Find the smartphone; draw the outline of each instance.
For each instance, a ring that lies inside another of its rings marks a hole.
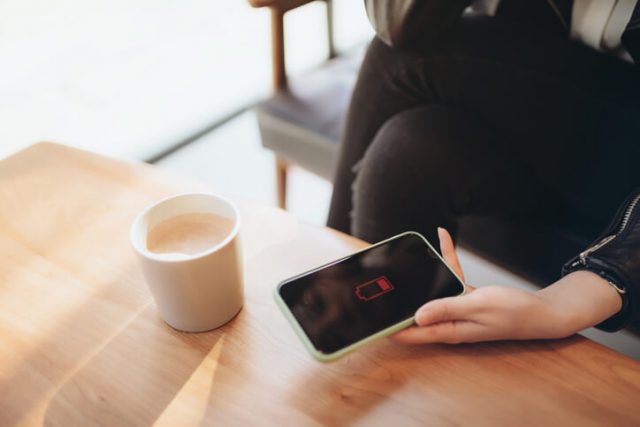
[[[297,334],[313,357],[323,362],[332,361],[374,340],[394,333],[413,324],[415,311],[426,302],[439,298],[462,295],[466,292],[464,283],[425,238],[417,232],[405,232],[373,245],[360,251],[283,281],[275,288],[275,300]]]

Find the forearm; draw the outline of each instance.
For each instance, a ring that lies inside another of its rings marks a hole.
[[[561,335],[570,335],[589,327],[596,325],[617,313],[622,307],[622,299],[618,293],[606,280],[594,273],[584,270],[570,273],[551,285],[537,292],[538,296],[545,300],[552,308],[558,320],[558,328],[557,332]]]
[[[398,341],[406,343],[454,343],[502,340],[547,339],[560,338],[572,335],[586,328],[599,324],[619,312],[622,307],[622,300],[618,292],[605,280],[596,274],[585,270],[578,270],[565,276],[546,288],[536,292],[525,291],[517,288],[500,286],[487,286],[475,289],[465,295],[436,299],[426,303],[415,314],[416,325],[394,335]],[[438,229],[441,251],[444,258],[460,277],[464,277],[451,237],[445,229]]]

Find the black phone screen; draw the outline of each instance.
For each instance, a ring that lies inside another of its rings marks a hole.
[[[423,237],[416,233],[408,233],[292,279],[281,284],[278,290],[281,297],[316,349],[321,353],[330,354],[405,320],[412,317],[417,309],[430,300],[462,294],[464,286],[427,244]]]

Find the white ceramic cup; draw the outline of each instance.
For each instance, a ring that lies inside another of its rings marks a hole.
[[[241,308],[243,303],[243,291],[242,262],[239,238],[240,218],[236,207],[229,201],[216,195],[205,193],[189,193],[169,197],[154,204],[144,210],[133,222],[130,233],[131,242],[141,261],[145,276],[161,316],[170,326],[181,331],[198,332],[210,330],[221,326],[233,318]],[[179,215],[190,213],[212,213],[234,220],[234,228],[222,241],[214,242],[208,250],[194,255],[160,254],[149,251],[147,247],[147,236],[149,231],[159,223]]]

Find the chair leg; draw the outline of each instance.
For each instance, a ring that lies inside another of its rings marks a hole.
[[[280,158],[276,157],[276,169],[277,201],[278,207],[282,209],[286,209],[286,195],[287,179],[288,163],[284,160]]]

